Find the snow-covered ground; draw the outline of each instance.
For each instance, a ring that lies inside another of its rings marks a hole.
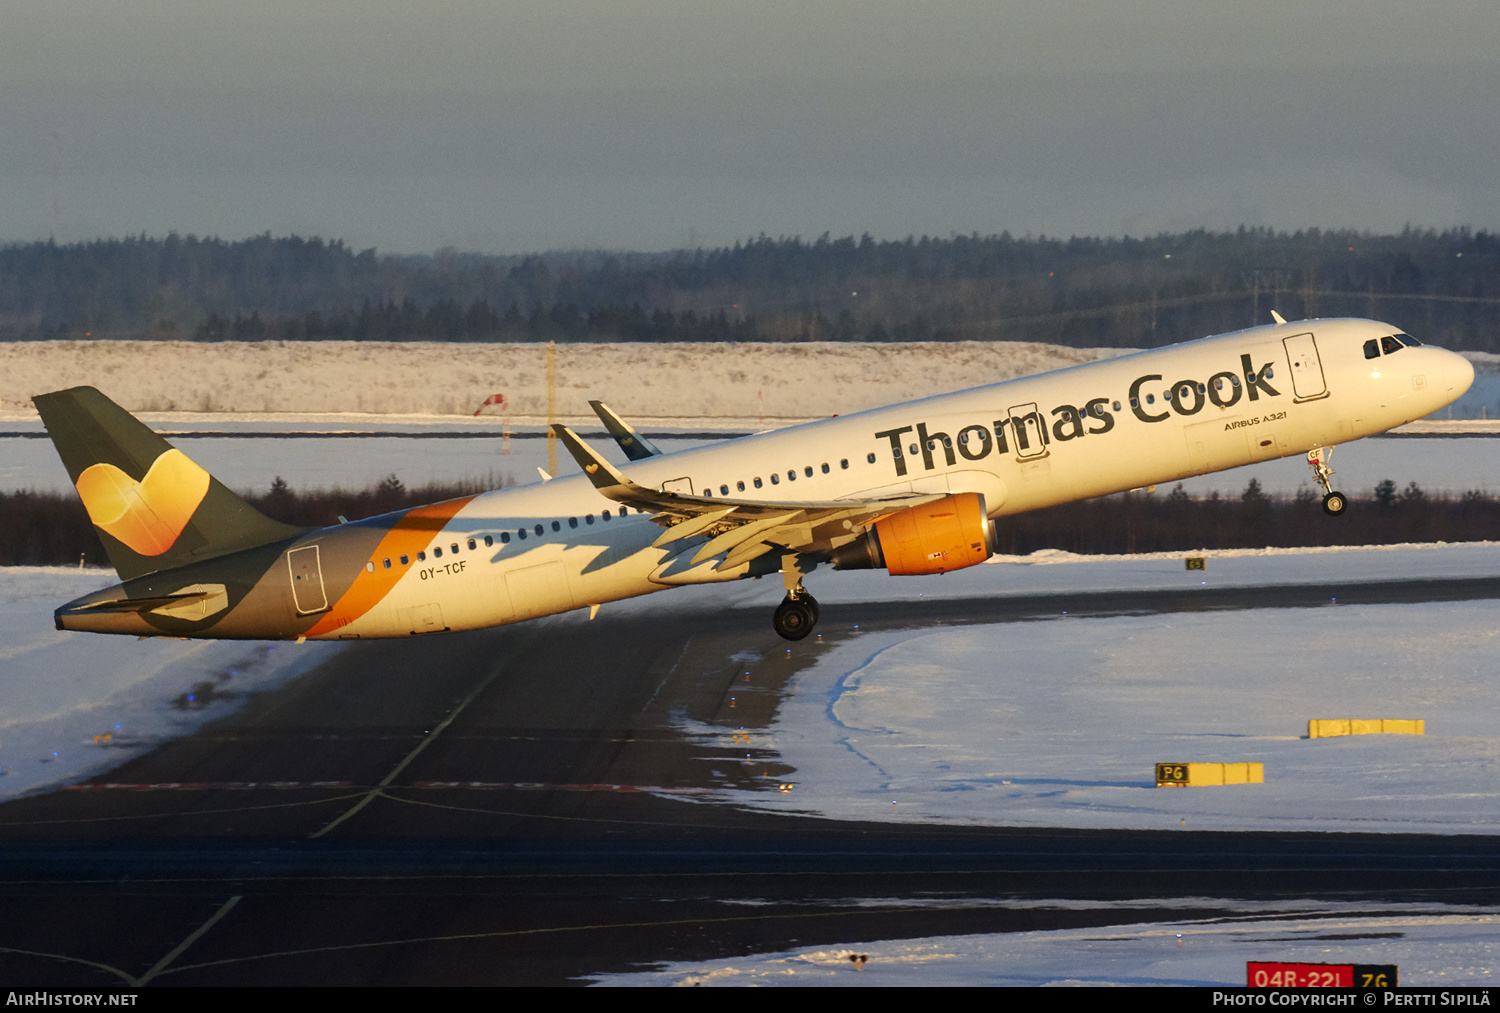
[[[545,344],[293,342],[0,342],[0,419],[12,413],[35,418],[28,400],[36,394],[82,384],[96,386],[133,412],[435,413],[451,417],[468,415],[491,394],[502,393],[515,416],[545,417],[547,410]],[[802,343],[653,343],[563,344],[555,347],[558,414],[587,414],[589,398],[601,398],[623,413],[640,419],[699,417],[776,420],[854,411],[974,385],[996,382],[1126,353],[1132,349],[1080,349],[1026,342]],[[1500,419],[1500,354],[1466,353],[1477,369],[1473,387],[1444,417]]]
[[[28,413],[33,395],[82,384],[95,386],[131,411],[436,413],[464,417],[494,393],[504,394],[512,414],[547,416],[546,345],[534,344],[327,342],[198,343],[194,342],[57,342],[0,342],[0,409]],[[897,343],[654,343],[560,344],[555,347],[557,410],[563,416],[588,413],[588,399],[603,399],[625,415],[646,419],[689,416],[780,419],[850,412],[972,385],[996,382],[1121,354],[1121,349],[1076,349],[1033,342],[967,342]]]
[[[774,725],[752,731],[752,750],[795,767],[793,791],[722,791],[719,802],[850,819],[1130,828],[1365,830],[1500,832],[1500,711],[1493,672],[1500,638],[1497,601],[1280,609],[1277,588],[1301,583],[1500,574],[1500,543],[1351,549],[1236,551],[1211,555],[1205,572],[1186,571],[1179,556],[1083,557],[1055,552],[1008,558],[938,578],[894,578],[875,572],[815,573],[807,582],[824,603],[947,597],[1236,586],[1264,588],[1264,608],[950,626],[862,634],[848,628],[789,685]],[[1226,918],[1059,931],[858,942],[595,977],[605,985],[1241,985],[1246,960],[1397,963],[1405,985],[1462,986],[1494,983],[1500,947],[1495,911],[1424,905],[1275,904],[1180,899],[1132,902],[1136,907],[1226,908]],[[56,604],[112,580],[108,571],[51,568],[0,568],[1,798],[81,779],[228,712],[250,692],[280,684],[330,656],[337,644],[271,645],[134,640],[53,631],[49,613]],[[1159,790],[1150,783],[1155,761],[1248,760],[1265,763],[1266,784]],[[671,591],[606,608],[644,614],[674,611],[690,601],[769,610],[782,591],[763,581]],[[1422,717],[1427,735],[1302,739],[1308,717]],[[733,729],[684,726],[707,743],[721,744]],[[1064,906],[1068,901],[994,901],[1000,905]],[[855,972],[847,954],[867,954],[870,962]],[[870,898],[872,909],[913,903]],[[547,622],[584,623],[578,612]],[[739,656],[753,677],[757,655]]]
[[[794,792],[725,792],[735,803],[838,817],[1100,827],[1282,828],[1500,832],[1500,711],[1492,671],[1499,643],[1496,602],[1280,609],[1276,587],[1300,583],[1500,574],[1500,543],[1353,549],[1235,551],[1211,554],[1205,572],[1187,571],[1176,554],[1086,558],[1055,552],[1009,558],[944,576],[896,579],[881,572],[814,573],[807,583],[824,603],[1165,588],[1264,587],[1265,608],[926,628],[842,636],[795,678],[773,727],[754,732],[753,749],[773,751],[796,769]],[[115,579],[107,570],[3,568],[0,579],[0,798],[72,780],[106,769],[165,737],[189,733],[258,689],[276,685],[328,657],[337,644],[273,645],[117,638],[53,630],[52,608]],[[611,613],[661,614],[689,606],[772,608],[782,593],[777,581],[679,589],[605,607]],[[1148,787],[1154,762],[1250,760],[1266,764],[1266,785],[1170,791]],[[1422,717],[1427,735],[1308,740],[1299,738],[1313,717]],[[728,737],[726,728],[686,727],[709,742]],[[550,622],[586,622],[583,611]]]
[[[1263,608],[1055,619],[847,634],[794,678],[772,727],[753,730],[747,764],[768,753],[795,769],[793,792],[726,790],[715,799],[754,807],[838,818],[1127,829],[1320,830],[1500,833],[1500,694],[1496,693],[1495,659],[1500,656],[1500,604],[1495,601],[1279,608],[1277,585],[1385,580],[1407,577],[1500,575],[1500,544],[1484,544],[1212,553],[1204,572],[1186,571],[1181,556],[1083,557],[1050,551],[932,578],[892,578],[879,573],[814,574],[806,583],[823,603],[1106,590],[1264,587]],[[1263,762],[1265,785],[1157,790],[1152,781],[1155,762]],[[1311,718],[1423,718],[1426,735],[1304,739]],[[728,744],[730,729],[684,724],[684,729],[716,745]],[[781,591],[765,586],[741,603],[770,609]],[[757,657],[741,658],[753,684]]]
[[[637,987],[682,986],[865,986],[1157,986],[1244,987],[1247,962],[1398,964],[1401,985],[1459,989],[1494,985],[1500,977],[1500,919],[1494,911],[1436,905],[1302,902],[1291,908],[1287,904],[1175,898],[1113,904],[1114,908],[1225,908],[1226,916],[1208,921],[1154,922],[1076,929],[857,942],[700,962],[669,962],[642,972],[591,975],[595,985]],[[1026,908],[1098,907],[1069,901],[993,901],[995,907]],[[864,905],[879,909],[919,905],[871,898]],[[854,953],[868,958],[858,970],[850,958]],[[957,901],[968,908],[979,902]]]
[[[76,781],[111,768],[165,740],[188,734],[242,702],[248,693],[280,685],[330,656],[337,644],[309,643],[301,645],[156,639],[144,640],[55,631],[51,612],[62,603],[118,580],[112,571],[95,569],[15,567],[0,569],[0,799]]]

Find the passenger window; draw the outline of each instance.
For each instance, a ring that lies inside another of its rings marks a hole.
[[[578,519],[575,517],[570,517],[568,522],[570,528],[575,529],[578,527]]]
[[[472,538],[467,540],[467,547],[471,550],[476,549],[477,545],[476,540]]]
[[[410,561],[408,555],[401,555],[399,558],[400,564],[404,566],[410,565]]]
[[[601,512],[601,518],[606,522],[611,519],[611,513],[609,509],[606,509]]]
[[[918,444],[914,443],[909,446],[909,453],[913,456],[919,455],[919,449]]]
[[[773,472],[770,476],[770,480],[773,485],[779,484],[779,475]]]
[[[1270,379],[1274,377],[1274,367],[1268,366],[1264,372],[1262,376],[1266,379]]]
[[[727,484],[721,484],[720,489],[720,494],[723,496],[729,496],[729,488]]]
[[[433,548],[433,552],[434,558],[441,558],[443,554],[443,549],[439,546]],[[419,556],[420,559],[420,553]]]
[[[544,535],[544,528],[542,524],[539,523],[534,526],[534,531],[536,535],[540,537]]]
[[[758,489],[763,487],[763,483],[761,477],[755,477],[753,480],[754,487]]]
[[[876,464],[876,454],[872,452],[867,455],[867,462],[871,464]],[[899,456],[899,449],[896,454]]]
[[[527,537],[527,532],[524,528],[520,528],[517,533],[519,540],[524,541]]]
[[[825,462],[821,464],[821,472],[824,474],[830,474],[830,468],[829,464]]]
[[[425,550],[420,550],[417,554],[416,558],[420,562],[426,560],[426,554]]]
[[[383,569],[392,569],[392,562],[390,558],[384,558],[382,562],[383,562]]]
[[[806,466],[804,469],[804,473],[805,477],[813,477],[814,473],[814,470],[812,466]],[[824,463],[823,468],[825,474],[828,470],[828,466]]]
[[[795,481],[797,477],[796,469],[792,469],[787,472],[788,480],[791,481]]]
[[[560,521],[556,520],[551,522],[551,527],[554,532],[560,531],[561,526]]]
[[[1367,360],[1378,358],[1380,354],[1379,345],[1376,339],[1370,339],[1364,342],[1363,347],[1364,356]]]
[[[840,464],[842,470],[848,470],[849,467],[849,463],[848,459],[841,459]],[[871,460],[873,464],[874,455],[872,453]]]
[[[456,555],[460,552],[459,548],[458,543],[452,543],[450,547],[452,554]]]
[[[1113,410],[1118,412],[1122,410],[1121,402],[1117,400],[1112,403]]]
[[[491,535],[486,535],[483,540],[486,547],[493,547],[493,539]]]
[[[1383,352],[1388,355],[1400,350],[1402,346],[1393,336],[1386,336],[1381,339],[1381,344]]]
[[[375,573],[375,565],[373,560],[371,561],[367,561],[366,567],[366,571],[370,573]]]
[[[903,452],[900,446],[893,446],[892,450],[894,458],[899,458],[903,456]]]
[[[594,522],[594,516],[590,513],[585,516],[585,523],[591,526]]]
[[[736,483],[737,492],[738,491],[742,492],[745,491],[745,483],[741,480]]]
[[[502,532],[500,535],[500,539],[503,544],[508,544],[510,541],[510,536],[508,532]]]
[[[1154,394],[1148,394],[1146,398],[1147,404],[1154,404]]]

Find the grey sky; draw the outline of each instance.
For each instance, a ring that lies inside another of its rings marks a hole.
[[[496,252],[579,247],[650,249],[731,242],[752,234],[1018,232],[1117,234],[1245,224],[1399,229],[1403,224],[1500,226],[1500,4],[1491,3],[1327,2],[921,2],[682,3],[659,0],[380,3],[4,2],[0,9],[0,240],[177,232],[239,237],[257,232],[320,234],[392,251],[420,252],[446,245]]]

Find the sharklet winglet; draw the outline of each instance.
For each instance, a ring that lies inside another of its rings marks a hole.
[[[649,491],[630,480],[591,449],[565,425],[554,423],[553,430],[593,484],[602,494],[612,499],[629,499],[632,493],[650,495]]]

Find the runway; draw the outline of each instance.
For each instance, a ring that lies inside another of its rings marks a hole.
[[[1480,904],[1500,902],[1500,839],[1479,836],[1075,831],[854,822],[747,811],[713,803],[706,792],[729,785],[770,792],[790,771],[771,752],[684,736],[682,718],[727,731],[767,727],[793,674],[849,638],[882,629],[938,624],[1020,622],[1060,614],[1110,615],[1264,607],[1269,591],[1279,607],[1500,598],[1500,580],[1483,578],[963,599],[823,606],[819,641],[782,645],[760,608],[582,619],[576,615],[476,633],[352,645],[329,663],[191,736],[170,742],[85,785],[0,805],[0,887],[9,916],[0,923],[0,974],[26,986],[285,984],[565,984],[591,972],[822,942],[1106,924],[1154,918],[1153,908],[1110,909],[1111,900],[1176,898],[1422,900]],[[1047,899],[1098,901],[1098,906],[1046,906]],[[1204,906],[1203,914],[1232,910],[1233,900]],[[749,664],[734,658],[751,647],[762,656]],[[1160,917],[1191,917],[1176,905]]]

